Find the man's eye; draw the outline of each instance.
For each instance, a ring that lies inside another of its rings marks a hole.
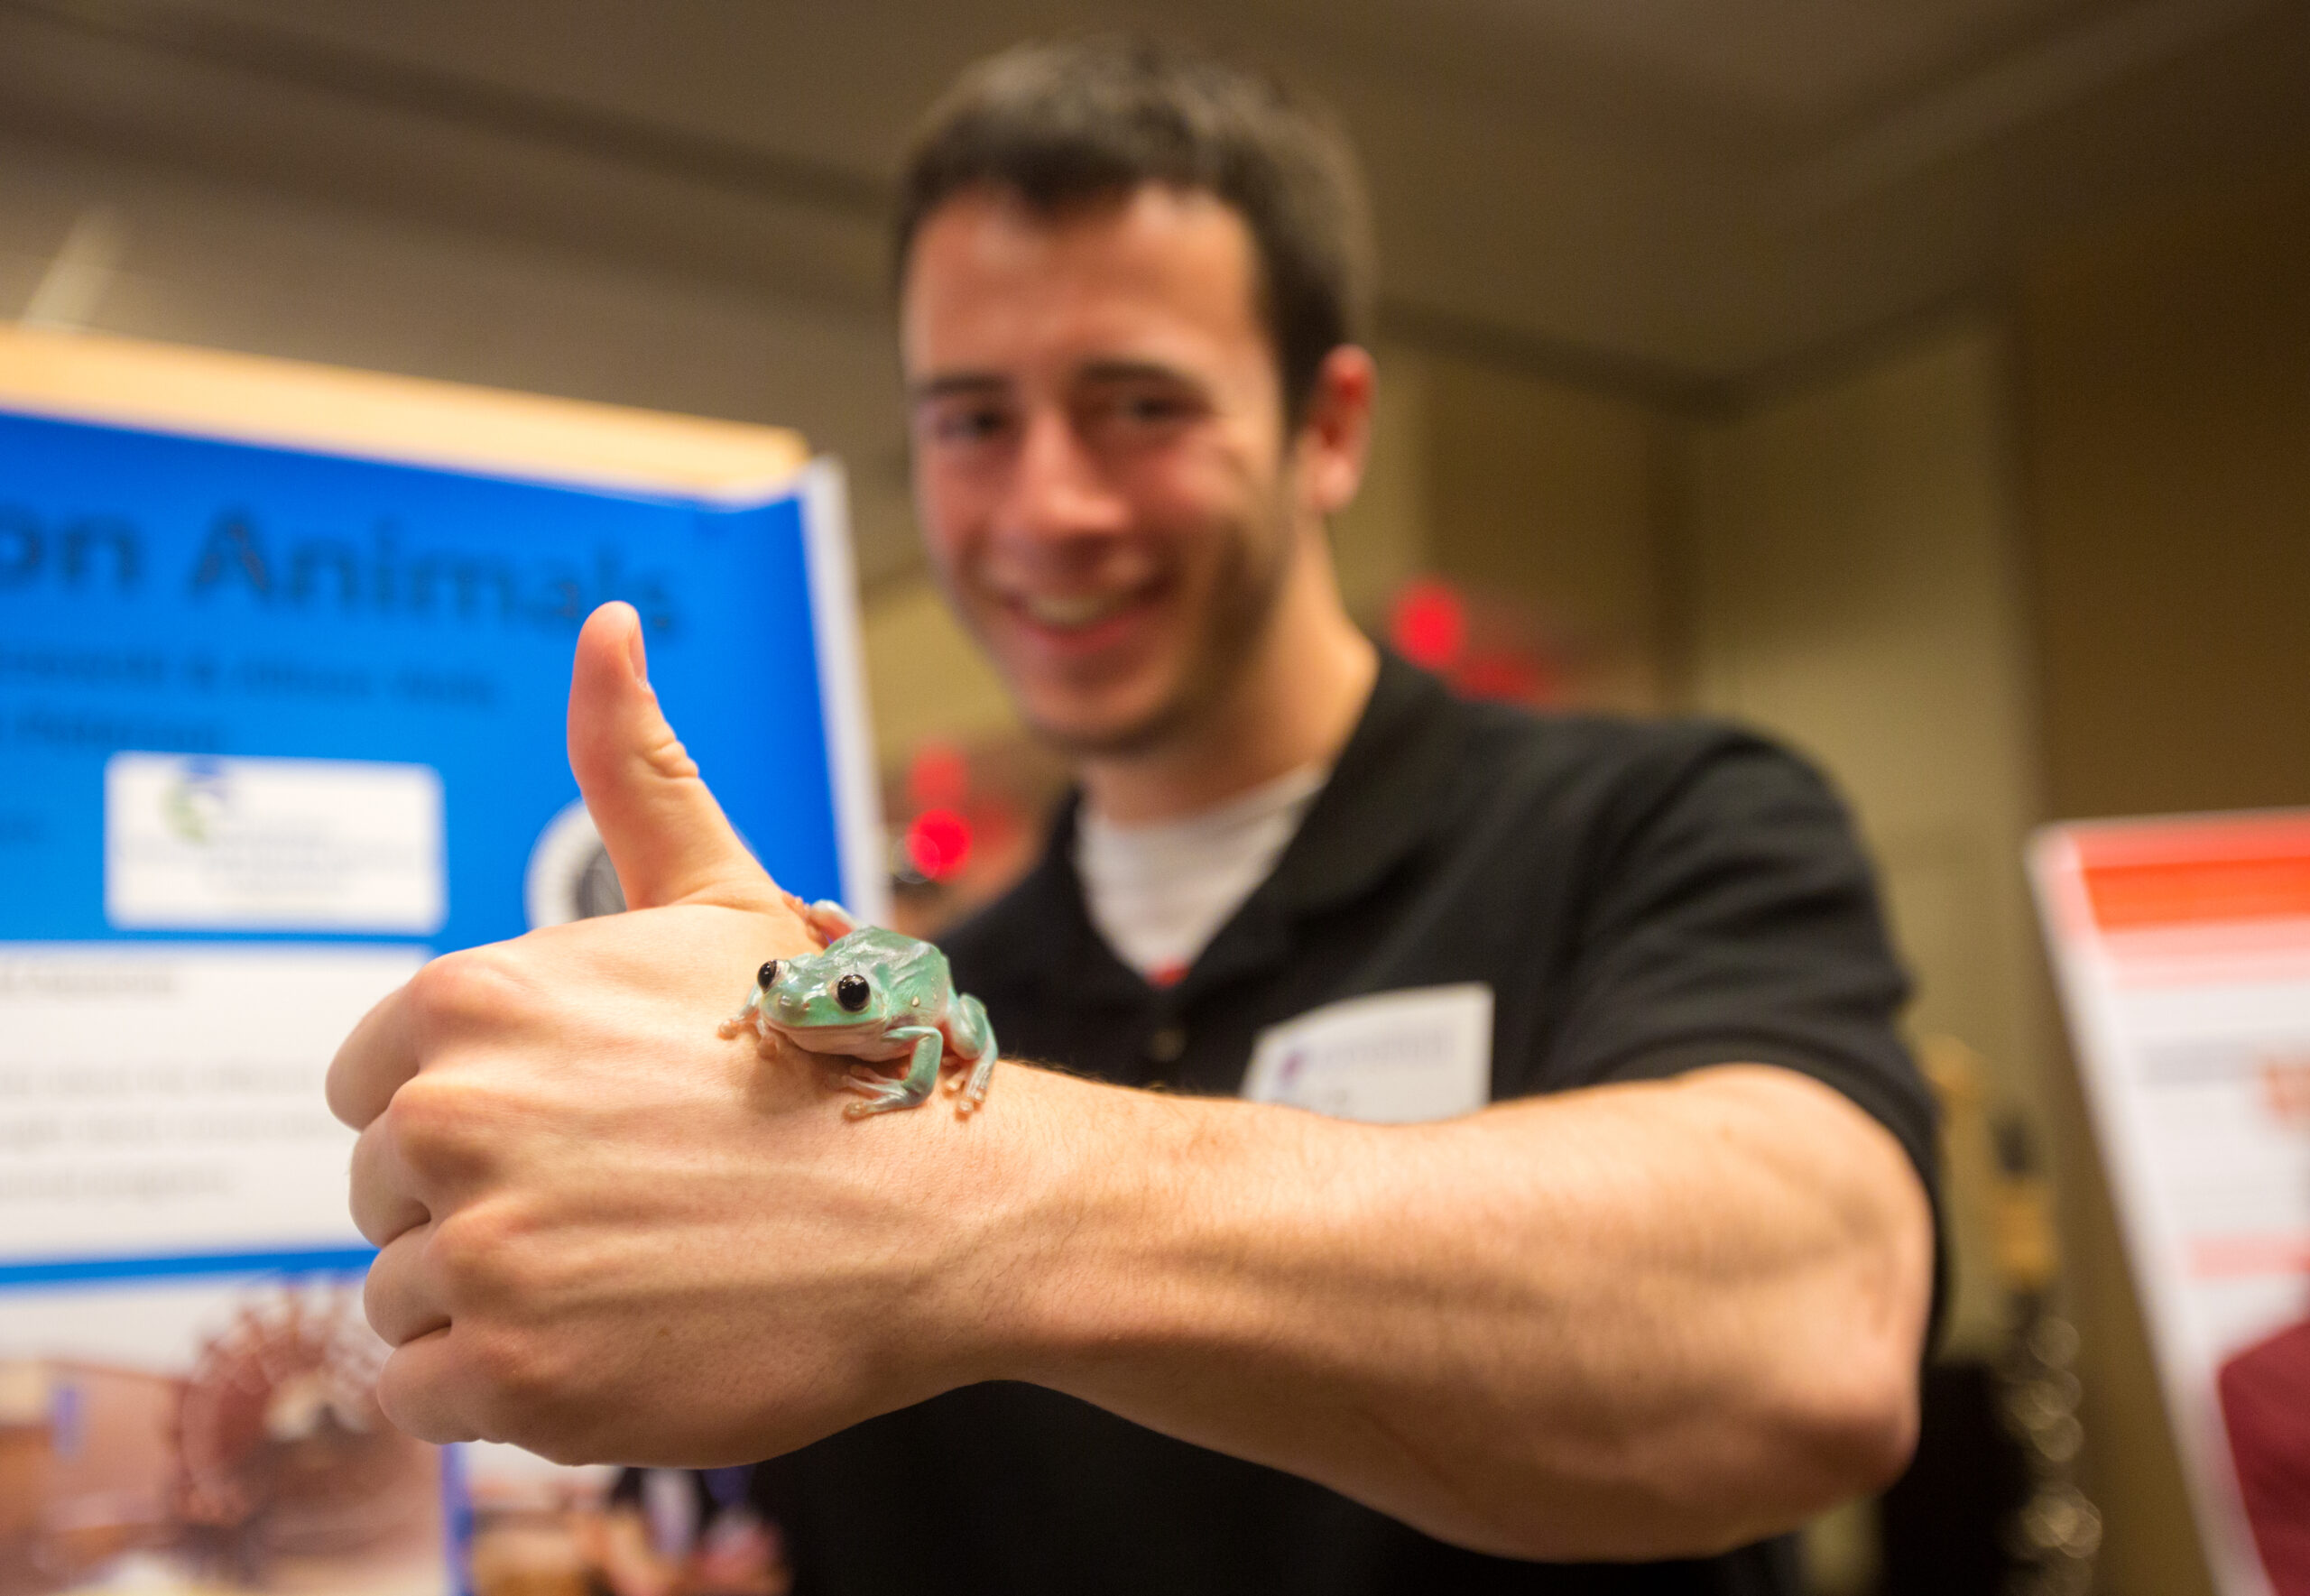
[[[1113,404],[1113,411],[1119,420],[1137,425],[1160,425],[1182,419],[1189,413],[1190,406],[1178,396],[1158,392],[1140,392],[1123,395]]]
[[[1163,442],[1203,413],[1205,406],[1193,396],[1166,387],[1155,386],[1141,388],[1119,388],[1096,395],[1078,412],[1077,424],[1087,437],[1096,437],[1126,447]]]
[[[996,406],[957,406],[935,411],[930,420],[929,429],[933,438],[940,442],[965,444],[984,442],[1000,436],[1007,429],[1009,419],[1007,412]]]

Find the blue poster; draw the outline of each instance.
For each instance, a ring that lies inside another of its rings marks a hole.
[[[455,1530],[528,1491],[556,1511],[586,1496],[573,1475],[478,1453],[457,1464],[383,1425],[367,1386],[382,1351],[360,1318],[358,1281],[368,1257],[344,1209],[348,1132],[328,1119],[319,1086],[337,1041],[363,1010],[433,955],[620,905],[563,752],[570,651],[586,615],[613,598],[640,612],[660,700],[742,835],[790,890],[878,910],[880,843],[867,765],[838,478],[821,465],[770,502],[731,504],[490,476],[17,414],[0,414],[0,1588],[316,1589],[429,1593],[487,1582]]]

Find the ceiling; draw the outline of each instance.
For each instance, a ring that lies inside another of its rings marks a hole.
[[[1089,23],[1151,27],[1202,38],[1270,60],[1340,107],[1370,165],[1381,225],[1386,326],[1396,334],[1668,399],[1704,402],[1969,297],[1995,293],[2038,241],[2157,196],[2234,180],[2310,153],[2310,0],[977,0],[968,7],[913,0],[773,5],[755,0],[0,0],[0,127],[25,135],[502,233],[763,291],[880,306],[882,207],[914,116],[965,61],[1021,36]]]

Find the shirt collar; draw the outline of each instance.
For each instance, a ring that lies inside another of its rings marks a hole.
[[[1290,917],[1353,900],[1372,888],[1421,842],[1436,822],[1442,789],[1450,780],[1465,733],[1457,705],[1436,678],[1382,647],[1378,675],[1365,708],[1333,772],[1269,880],[1253,896]]]
[[[1381,647],[1378,674],[1362,715],[1329,779],[1271,873],[1221,931],[1173,992],[1181,995],[1284,955],[1291,924],[1305,916],[1347,902],[1372,890],[1424,840],[1442,807],[1438,800],[1455,767],[1465,730],[1455,702],[1436,678]],[[1031,939],[1042,968],[1069,970],[1099,992],[1145,992],[1144,982],[1117,959],[1091,925],[1073,858],[1080,792],[1069,792],[1054,816],[1045,853],[1012,898],[1020,936]]]

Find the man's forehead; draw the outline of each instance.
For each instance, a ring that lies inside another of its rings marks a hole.
[[[1090,352],[1163,359],[1166,344],[1215,349],[1240,344],[1263,356],[1265,333],[1255,306],[1255,255],[1248,226],[1230,206],[1206,192],[1149,185],[1124,195],[1046,213],[1000,189],[969,190],[938,208],[915,235],[901,298],[902,342],[910,375],[920,380],[949,368],[984,369],[1070,352],[1078,362]]]

